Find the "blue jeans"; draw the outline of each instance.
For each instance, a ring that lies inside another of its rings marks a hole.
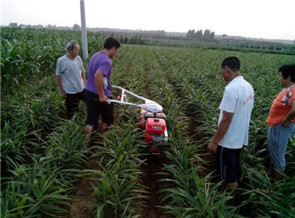
[[[295,123],[291,123],[289,127],[285,128],[280,125],[282,124],[280,124],[273,126],[268,126],[267,130],[268,140],[268,150],[271,156],[272,161],[275,170],[283,172],[285,170],[286,164],[285,156],[288,143],[293,134],[295,126]]]

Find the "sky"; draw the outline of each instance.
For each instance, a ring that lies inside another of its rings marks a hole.
[[[191,29],[200,30],[208,29],[215,32],[218,35],[226,34],[228,35],[270,39],[282,39],[295,40],[295,0],[103,0],[84,0],[85,4],[86,22],[86,27],[117,28],[121,29],[144,30],[164,30],[168,32],[186,32]],[[75,24],[81,25],[80,10],[80,0],[1,0],[1,17],[0,24],[5,26],[12,22],[17,22],[18,24],[72,26]]]

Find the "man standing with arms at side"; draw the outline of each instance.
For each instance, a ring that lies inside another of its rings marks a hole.
[[[84,131],[85,134],[88,135],[98,128],[98,120],[100,115],[102,117],[102,121],[99,128],[100,133],[107,132],[109,125],[113,124],[114,120],[114,107],[113,103],[109,104],[106,101],[112,97],[111,88],[111,76],[113,64],[112,63],[112,58],[117,54],[120,44],[115,38],[109,37],[105,41],[103,50],[94,54],[91,58],[89,65],[88,75],[87,82],[84,95],[87,106],[87,118],[86,125]]]
[[[222,74],[225,81],[229,82],[225,89],[223,97],[219,107],[220,111],[218,126],[217,131],[212,141],[208,146],[208,151],[212,153],[216,153],[217,170],[220,180],[224,182],[225,188],[229,190],[234,190],[238,187],[239,175],[239,161],[240,153],[244,145],[248,145],[249,126],[254,102],[254,91],[252,87],[240,74],[240,60],[236,57],[227,57],[222,63]]]
[[[65,100],[66,106],[67,115],[67,119],[72,119],[79,106],[79,101],[84,99],[83,92],[85,85],[85,70],[83,66],[82,60],[78,54],[80,49],[79,45],[76,41],[72,40],[67,45],[67,54],[61,57],[57,60],[56,73],[56,78],[62,98]]]

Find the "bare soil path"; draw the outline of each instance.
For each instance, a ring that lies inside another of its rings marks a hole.
[[[95,210],[94,204],[97,203],[97,200],[93,194],[93,186],[95,183],[95,178],[92,176],[85,176],[80,179],[77,183],[76,188],[74,194],[70,196],[71,200],[70,205],[68,209],[68,213],[64,216],[62,217],[71,218],[91,218],[94,216]],[[89,169],[98,169],[95,159],[90,159],[89,162]]]
[[[160,206],[160,201],[162,196],[158,193],[163,187],[163,185],[160,181],[160,179],[164,177],[163,176],[156,174],[161,171],[162,171],[164,162],[165,162],[165,157],[161,155],[160,156],[152,155],[151,155],[147,157],[147,159],[146,164],[142,166],[142,170],[144,174],[142,179],[143,183],[147,188],[148,186],[148,199],[146,200],[146,204],[147,206],[143,211],[141,215],[142,218],[161,218],[165,217],[162,209],[157,206]]]

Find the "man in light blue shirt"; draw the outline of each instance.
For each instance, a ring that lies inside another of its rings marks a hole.
[[[71,119],[77,110],[79,106],[79,101],[84,100],[84,96],[83,91],[85,87],[85,70],[81,59],[79,55],[79,48],[80,50],[79,44],[73,40],[68,43],[67,48],[67,54],[61,57],[57,60],[56,73],[56,77],[60,92],[63,99],[65,100],[67,113],[67,119]]]

